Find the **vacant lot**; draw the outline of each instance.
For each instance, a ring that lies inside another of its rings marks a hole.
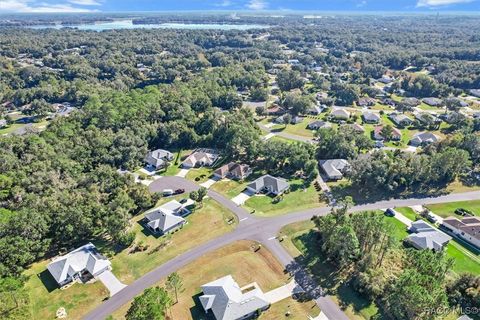
[[[289,277],[283,272],[283,268],[268,250],[264,249],[255,252],[251,249],[255,244],[249,241],[241,241],[215,251],[178,270],[183,282],[184,291],[179,295],[179,302],[172,307],[172,318],[185,320],[192,319],[213,319],[213,317],[207,317],[198,300],[201,293],[200,286],[223,276],[231,274],[241,287],[252,282],[257,282],[264,292],[274,289],[289,282]],[[285,312],[290,311],[289,319],[306,320],[309,316],[315,316],[319,314],[319,310],[313,301],[301,303],[290,298],[272,305],[269,309],[260,316],[260,320],[269,320],[286,319]],[[129,305],[125,305],[113,315],[115,319],[122,319],[128,309]]]
[[[102,253],[112,257],[111,260],[114,274],[123,282],[128,284],[161,264],[193,247],[233,230],[234,224],[228,225],[226,221],[234,218],[233,214],[226,210],[213,199],[206,199],[202,208],[191,214],[187,219],[188,223],[184,228],[169,236],[157,238],[144,229],[138,222],[144,215],[136,216],[132,221],[132,228],[136,233],[135,243],[147,247],[145,251],[132,253],[132,248],[127,248],[118,252],[108,244],[97,242],[95,243]],[[65,307],[70,319],[77,319],[92,309],[108,296],[108,291],[101,283],[87,284],[76,284],[65,290],[56,289],[50,275],[45,269],[49,261],[43,261],[33,265],[26,273],[30,278],[26,286],[30,293],[31,301],[31,314],[34,319],[53,319],[58,308]],[[174,198],[167,199],[163,198],[160,203],[166,202]]]

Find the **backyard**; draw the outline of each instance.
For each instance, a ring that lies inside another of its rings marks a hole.
[[[253,282],[257,282],[261,289],[266,292],[288,283],[291,279],[284,272],[283,268],[269,251],[263,248],[254,253],[255,242],[240,241],[209,253],[177,271],[182,278],[184,291],[179,295],[179,302],[171,308],[173,319],[213,319],[213,317],[207,317],[198,300],[201,293],[200,286],[209,282],[230,274],[241,287]],[[262,313],[259,319],[264,320],[274,320],[286,318],[285,313],[290,310],[289,319],[301,320],[308,319],[308,316],[317,316],[320,311],[313,301],[301,302],[288,298],[274,304],[266,311]],[[127,304],[113,314],[114,319],[123,319],[130,305]],[[161,281],[158,285],[164,285]],[[262,272],[251,272],[255,270]]]
[[[117,252],[106,243],[94,242],[100,252],[109,257],[112,264],[113,273],[123,282],[128,284],[158,266],[193,247],[233,230],[235,224],[227,224],[228,220],[236,221],[234,215],[225,209],[213,199],[206,199],[202,208],[193,213],[186,218],[188,222],[182,229],[171,235],[157,238],[147,231],[137,222],[143,218],[143,214],[132,219],[132,229],[136,234],[135,242],[138,247],[142,246],[146,250],[133,252],[133,246]],[[37,319],[51,319],[55,317],[56,310],[61,307],[65,307],[69,318],[77,319],[102,302],[108,295],[107,289],[99,282],[92,284],[76,284],[65,290],[55,289],[52,278],[46,269],[49,260],[44,260],[33,265],[24,273],[31,278],[27,282],[26,287],[30,294],[31,304],[31,314]],[[159,204],[172,200],[174,198],[162,198]]]

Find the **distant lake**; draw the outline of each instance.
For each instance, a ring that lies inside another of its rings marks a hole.
[[[100,31],[120,29],[181,29],[202,30],[209,29],[232,30],[244,30],[262,28],[267,28],[270,26],[253,24],[204,24],[182,23],[173,23],[151,24],[133,24],[132,20],[117,20],[119,21],[106,22],[90,23],[75,25],[40,25],[28,26],[28,28],[37,29],[51,29],[74,28],[81,30],[87,30]]]

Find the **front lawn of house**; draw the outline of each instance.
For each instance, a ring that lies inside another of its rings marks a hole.
[[[202,167],[200,168],[193,168],[189,170],[186,176],[187,179],[193,181],[197,183],[201,183],[207,181],[212,175],[214,171],[214,169],[209,167]]]
[[[173,305],[171,309],[173,319],[187,320],[192,319],[212,319],[206,316],[198,300],[201,293],[200,286],[209,282],[230,274],[241,287],[253,282],[257,282],[261,289],[266,292],[286,284],[291,280],[288,275],[284,273],[284,269],[267,249],[263,248],[256,252],[252,251],[256,244],[250,241],[240,241],[209,253],[177,271],[182,278],[184,291],[179,296],[179,302]],[[314,301],[300,302],[290,297],[272,305],[268,310],[263,312],[258,319],[263,320],[269,320],[286,319],[285,312],[290,311],[289,319],[302,320],[317,316],[320,311]],[[128,303],[113,314],[114,319],[123,319],[129,307]],[[163,280],[157,285],[164,285]]]
[[[115,249],[106,243],[98,241],[94,243],[102,254],[109,256],[112,263],[113,273],[123,282],[128,284],[158,266],[200,244],[217,237],[234,229],[235,223],[227,224],[228,220],[236,221],[235,216],[212,199],[205,199],[202,208],[198,209],[186,218],[188,222],[182,229],[168,236],[157,238],[143,228],[138,222],[143,218],[143,214],[132,219],[131,230],[135,231],[136,235],[135,244],[147,247],[145,251],[132,252],[135,245],[115,253]],[[30,277],[26,285],[30,295],[30,308],[32,317],[36,319],[53,319],[58,308],[65,306],[69,319],[78,319],[97,306],[108,296],[108,290],[99,282],[92,284],[76,284],[65,290],[56,289],[52,279],[46,268],[49,261],[45,260],[33,265],[24,273]],[[158,204],[168,202],[174,198],[162,198]]]
[[[290,192],[278,197],[274,197],[267,195],[259,195],[253,196],[245,202],[244,206],[247,210],[251,211],[255,210],[255,214],[261,216],[273,216],[318,207],[322,207],[326,205],[324,202],[320,202],[319,194],[315,189],[313,183],[306,187],[303,180],[299,179],[289,180],[290,186]],[[276,202],[276,198],[280,198],[280,201]]]
[[[442,217],[455,216],[453,217],[462,218],[453,212],[459,208],[467,209],[473,213],[477,216],[480,216],[480,200],[472,200],[470,201],[453,202],[447,203],[431,204],[426,206],[429,210]]]

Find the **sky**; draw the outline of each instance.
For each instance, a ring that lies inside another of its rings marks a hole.
[[[272,10],[295,11],[349,11],[370,12],[374,11],[385,12],[405,12],[428,11],[434,12],[463,11],[480,12],[480,0],[133,0],[12,0],[0,0],[0,13],[9,13],[20,12],[24,13],[47,12],[113,12],[136,11],[159,11],[224,10],[248,10],[253,11]]]

